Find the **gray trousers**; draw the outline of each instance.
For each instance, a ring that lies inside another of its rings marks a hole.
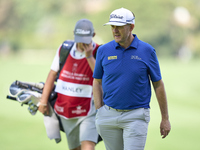
[[[79,146],[80,146],[82,141],[91,141],[95,143],[97,143],[98,138],[98,134],[95,125],[95,114],[92,114],[94,115],[78,118],[80,119],[65,119],[61,117],[61,121],[66,134],[69,149],[73,149]]]
[[[106,149],[107,150],[144,150],[147,134],[148,128],[148,124],[150,120],[150,113],[149,109],[140,108],[136,109],[126,112],[119,112],[110,108],[106,105],[105,105],[98,109],[96,116],[96,122],[95,120],[97,131],[101,136],[103,139]]]

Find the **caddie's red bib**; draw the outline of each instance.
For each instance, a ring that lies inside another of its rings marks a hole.
[[[57,82],[55,91],[56,91],[58,96],[55,104],[54,107],[55,112],[59,115],[66,118],[75,118],[85,116],[87,116],[91,110],[92,102],[92,88],[93,76],[92,78],[93,73],[86,59],[87,58],[78,59],[74,58],[69,54],[65,63],[62,70],[61,70],[59,78]],[[95,53],[97,48],[92,52]]]

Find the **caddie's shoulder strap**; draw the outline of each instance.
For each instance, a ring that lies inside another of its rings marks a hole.
[[[67,40],[63,42],[60,48],[59,53],[59,67],[60,67],[58,72],[57,75],[56,82],[59,77],[60,72],[62,69],[69,54],[71,49],[72,49],[73,45],[74,45],[74,41],[68,40]]]
[[[60,70],[62,70],[62,68],[66,60],[66,59],[68,56],[71,49],[74,44],[74,41],[71,41],[67,40],[65,41],[64,41],[60,49],[59,54],[59,60]]]

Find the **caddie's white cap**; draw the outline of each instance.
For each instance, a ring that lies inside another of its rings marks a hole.
[[[77,22],[75,26],[74,33],[74,41],[77,43],[84,43],[89,44],[91,43],[94,32],[94,30],[93,25],[91,21],[87,19],[82,19],[78,21]]]
[[[119,8],[121,9],[117,9],[113,11],[110,15],[110,19],[108,23],[104,24],[105,25],[112,25],[119,26],[123,26],[127,24],[135,24],[135,18],[133,14],[130,10],[123,8]]]

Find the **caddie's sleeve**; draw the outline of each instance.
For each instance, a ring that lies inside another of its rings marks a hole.
[[[94,70],[93,74],[93,78],[100,79],[102,79],[103,75],[102,59],[102,58],[102,46],[98,48],[100,49],[97,50],[96,58],[96,61]]]
[[[154,49],[151,54],[149,68],[150,77],[152,81],[152,82],[156,82],[162,79],[160,68],[156,53],[155,49]]]
[[[60,71],[59,70],[59,66],[60,68],[59,63],[59,55],[60,49],[62,45],[60,45],[59,48],[58,48],[55,56],[51,66],[51,70],[55,71],[56,72]]]

